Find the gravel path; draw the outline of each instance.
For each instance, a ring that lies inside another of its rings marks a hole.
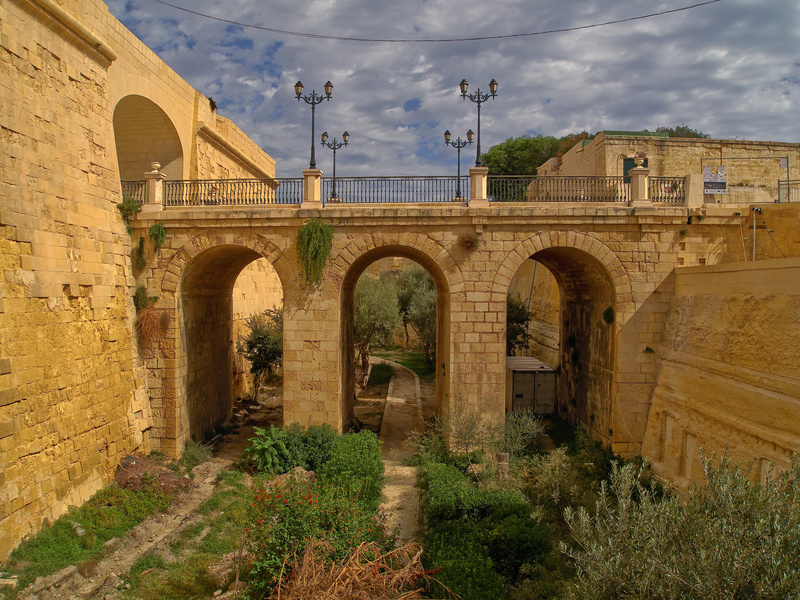
[[[399,527],[400,539],[405,540],[417,537],[419,526],[419,495],[416,486],[416,467],[402,466],[402,460],[413,455],[413,450],[404,443],[409,431],[424,431],[420,393],[420,380],[414,372],[399,364],[381,359],[375,359],[390,364],[395,368],[395,374],[390,383],[380,433],[385,469],[384,501],[382,506],[388,518],[390,528]]]

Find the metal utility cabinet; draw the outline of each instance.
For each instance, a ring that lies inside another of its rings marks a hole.
[[[507,356],[506,361],[506,410],[529,410],[538,415],[547,415],[555,413],[556,407],[556,371],[548,365],[532,357]]]

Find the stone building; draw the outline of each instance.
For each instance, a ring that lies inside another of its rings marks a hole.
[[[561,157],[552,158],[536,170],[539,176],[627,176],[629,170],[635,166],[634,160],[637,155],[645,158],[644,166],[650,169],[650,175],[654,177],[683,177],[691,173],[702,174],[707,167],[716,175],[719,165],[724,166],[727,178],[728,194],[716,195],[707,201],[731,203],[744,202],[773,202],[779,199],[779,181],[800,180],[800,144],[729,139],[671,138],[664,133],[645,132],[601,131],[592,140],[582,140]]]

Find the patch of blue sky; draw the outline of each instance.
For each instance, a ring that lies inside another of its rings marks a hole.
[[[252,40],[248,38],[244,37],[237,37],[232,39],[228,38],[220,41],[219,45],[226,48],[235,47],[242,49],[248,50],[253,49],[254,45]]]
[[[270,45],[265,48],[261,55],[261,62],[253,65],[253,68],[260,74],[267,75],[276,79],[280,78],[282,74],[282,65],[278,64],[274,59],[276,53],[283,45],[282,41]]]
[[[421,106],[421,100],[418,98],[414,98],[409,100],[404,103],[403,108],[406,113],[411,112],[417,111]]]

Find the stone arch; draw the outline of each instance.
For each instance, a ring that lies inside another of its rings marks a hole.
[[[613,430],[616,380],[616,352],[617,338],[623,323],[633,312],[631,282],[620,258],[600,240],[580,232],[546,232],[524,239],[504,260],[493,283],[494,293],[506,293],[514,274],[526,259],[533,258],[551,271],[559,285],[560,297],[560,371],[558,387],[558,409],[561,415],[582,423],[598,437],[610,442],[615,438]],[[613,308],[614,320],[611,324],[606,321],[609,307]]]
[[[262,236],[248,232],[234,233],[216,233],[207,231],[188,239],[167,260],[161,272],[152,274],[162,294],[157,306],[169,315],[169,324],[162,343],[162,357],[148,363],[154,402],[164,415],[164,428],[155,434],[162,439],[162,449],[172,454],[178,453],[184,442],[190,438],[198,438],[230,417],[234,400],[233,373],[235,342],[232,337],[233,298],[232,293],[237,277],[248,264],[263,257],[273,266],[284,289],[295,274],[292,265],[277,246]]]
[[[150,163],[154,161],[161,163],[161,170],[170,179],[182,179],[184,170],[184,148],[175,126],[164,110],[148,98],[137,95],[128,95],[120,100],[114,108],[113,123],[120,180],[141,180],[145,171],[151,171]]]
[[[376,234],[353,241],[344,248],[332,266],[332,270],[339,275],[340,339],[340,353],[341,357],[340,372],[342,405],[341,414],[345,422],[351,418],[354,392],[353,306],[354,289],[359,277],[370,264],[383,258],[396,256],[409,259],[419,264],[431,275],[437,290],[437,331],[436,354],[437,371],[436,386],[436,412],[444,410],[449,397],[452,347],[450,321],[451,303],[455,297],[463,295],[463,278],[456,262],[445,248],[427,236],[420,234]]]

